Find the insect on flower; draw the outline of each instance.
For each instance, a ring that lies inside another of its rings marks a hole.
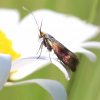
[[[41,50],[40,54],[38,58],[40,57],[42,51],[43,45],[48,48],[46,49],[50,52],[53,50],[56,55],[58,58],[58,59],[65,68],[67,69],[66,65],[67,66],[74,72],[76,71],[76,66],[78,65],[79,61],[78,57],[73,53],[69,50],[62,44],[58,41],[52,36],[48,34],[41,31],[41,26],[39,30],[38,24],[33,14],[32,13],[32,11],[31,13],[28,9],[24,8],[24,9],[28,11],[32,14],[36,22],[40,35],[39,33],[39,39],[43,38],[41,39],[43,39],[41,44],[39,50],[41,49]],[[42,22],[41,25],[42,27]]]

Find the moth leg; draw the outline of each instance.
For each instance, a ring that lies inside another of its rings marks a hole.
[[[57,58],[53,58],[57,61],[59,62],[61,61]]]
[[[48,49],[49,53],[49,57],[51,62],[52,62],[51,59],[50,55],[50,51]]]
[[[38,38],[38,42],[40,39],[41,38]],[[38,37],[41,37],[39,35],[38,33]]]
[[[70,71],[70,68],[66,65],[60,60],[59,61],[65,68],[65,69]]]
[[[43,42],[42,42],[39,49],[36,55],[39,53],[39,50],[40,52],[40,55],[36,58],[38,59],[41,55],[42,50],[43,46]],[[41,52],[40,50],[41,49]]]
[[[60,60],[58,59],[60,58],[56,58],[55,60],[62,64],[64,67],[64,63]]]
[[[39,52],[43,44],[43,42],[42,42],[37,53],[36,52],[36,56]]]

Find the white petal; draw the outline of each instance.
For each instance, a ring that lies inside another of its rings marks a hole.
[[[70,79],[70,70],[68,66],[66,66],[66,68],[59,62],[56,60],[51,58],[51,61],[50,60],[50,58],[49,58],[45,56],[45,57],[42,56],[38,59],[43,59],[49,61],[51,62],[61,70],[64,74],[65,75],[65,79],[68,80]],[[32,56],[34,57],[28,57],[28,59],[37,59],[37,56]]]
[[[11,73],[10,73],[9,80],[18,80],[24,78],[29,75],[38,70],[44,67],[50,63],[51,62],[48,62],[45,60],[30,59],[18,59],[12,62],[12,66],[10,72],[13,72]]]
[[[18,71],[10,75],[10,80],[17,80],[25,77],[35,71],[41,68],[46,66],[46,65],[50,63],[50,60],[50,58],[41,56],[38,60],[37,57],[38,56],[33,56],[35,57],[30,57],[16,60],[12,62],[12,66],[11,71],[12,72],[16,70]],[[61,64],[57,61],[53,59],[51,59],[52,63],[55,65],[64,73],[66,80],[69,80],[70,78],[70,70],[71,69],[67,68],[67,65],[65,70],[64,66],[61,65],[63,64]],[[45,61],[43,60],[48,60],[46,61]],[[47,61],[48,61],[49,61],[48,63]]]
[[[85,41],[94,37],[98,34],[100,30],[99,31],[99,27],[89,24],[88,24],[80,19],[76,17],[67,15],[65,14],[55,12],[51,10],[43,9],[42,10],[38,10],[33,12],[33,14],[34,14],[38,24],[40,26],[42,20],[42,31],[43,31],[54,36],[56,39],[63,43],[65,42],[65,44],[70,42],[75,43],[79,43]],[[30,13],[28,16],[27,16],[22,20],[20,25],[23,26],[27,33],[27,30],[31,31],[29,33],[29,34],[33,34],[33,32],[35,36],[39,33],[38,28],[34,19]],[[30,25],[30,27],[27,26]],[[23,34],[25,34],[24,32]],[[66,39],[66,43],[65,41]]]
[[[88,42],[84,42],[78,45],[85,48],[95,48],[100,49],[100,42],[92,41]]]
[[[82,23],[81,21],[81,25],[80,25],[76,23],[76,28],[78,31],[78,33],[73,33],[75,34],[71,42],[71,44],[76,44],[81,43],[85,41],[89,40],[95,37],[99,34],[100,30],[100,28],[98,26],[90,25],[92,24]],[[79,30],[78,28],[79,26]]]
[[[12,39],[14,35],[12,35],[16,32],[16,28],[18,24],[20,17],[19,16],[19,12],[17,10],[5,9],[0,9],[0,30],[2,30],[5,34],[6,32],[6,36],[10,39]]]
[[[7,80],[9,76],[11,64],[11,56],[9,55],[1,54],[0,52],[0,91],[3,87],[3,86]]]
[[[77,51],[74,52],[77,52],[81,53],[88,57],[90,61],[95,62],[96,60],[96,55],[90,51],[83,48],[77,48]]]
[[[38,84],[46,90],[47,90],[50,95],[51,95],[54,100],[67,100],[67,96],[65,88],[62,86],[62,84],[54,80],[44,79],[36,79],[32,80],[29,80],[21,82],[14,83],[10,82],[8,82],[4,85],[7,86],[11,86],[25,84],[37,83]]]

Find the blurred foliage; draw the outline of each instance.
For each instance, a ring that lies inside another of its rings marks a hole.
[[[76,72],[71,74],[71,78],[70,81],[66,81],[64,76],[62,72],[55,66],[52,64],[51,64],[44,68],[36,72],[29,76],[24,79],[23,80],[35,78],[39,78],[52,79],[56,80],[63,84],[66,89],[68,96],[68,100],[100,100],[100,80],[99,76],[100,70],[100,50],[92,49],[89,50],[93,51],[97,56],[97,60],[95,63],[91,62],[83,55],[82,54],[78,54],[79,60],[80,58],[80,63],[78,67]],[[100,0],[4,0],[0,0],[0,8],[4,8],[17,9],[20,11],[21,18],[22,18],[29,13],[21,8],[24,6],[30,10],[33,11],[39,9],[50,9],[55,11],[72,15],[76,16],[82,19],[82,20],[86,20],[88,22],[96,25],[100,25]],[[25,85],[9,87],[4,87],[2,91],[0,93],[0,100],[53,100],[51,97],[43,88],[36,84],[28,84],[30,85]],[[100,41],[100,34],[99,36],[91,40],[93,40]]]

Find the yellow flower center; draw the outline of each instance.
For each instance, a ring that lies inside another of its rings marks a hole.
[[[17,58],[21,57],[21,54],[14,51],[12,47],[12,41],[7,38],[5,34],[6,33],[3,33],[0,29],[0,53],[6,54],[10,54],[12,58],[12,60],[19,59]]]
[[[16,52],[16,51],[13,50],[12,45],[12,41],[7,38],[4,32],[0,30],[0,53],[6,54],[10,54],[12,59],[13,60],[17,59],[22,56],[21,55],[21,54]],[[13,72],[9,74],[9,76],[8,80],[10,80],[10,78],[11,74],[18,72],[17,71],[17,70]]]
[[[10,54],[12,59],[13,60],[18,59],[20,56],[21,58],[21,54],[14,51],[12,47],[12,41],[7,38],[5,34],[5,33],[0,30],[0,53],[6,54]],[[12,73],[16,73],[17,71],[17,70],[9,74],[8,82],[10,79],[10,77]]]

